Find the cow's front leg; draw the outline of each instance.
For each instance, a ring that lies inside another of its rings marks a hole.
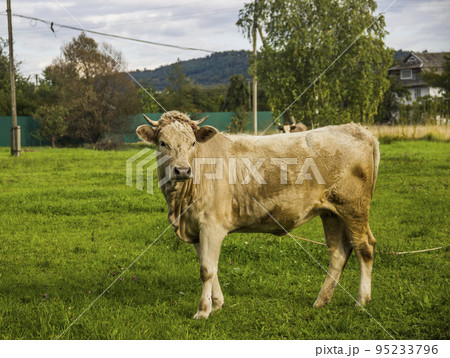
[[[222,308],[224,304],[224,298],[220,285],[218,278],[217,272],[213,280],[212,293],[212,299],[213,311],[218,310]]]
[[[202,282],[202,293],[197,313],[194,315],[194,319],[206,318],[209,317],[213,307],[213,302],[215,309],[223,307],[223,295],[220,288],[217,273],[218,263],[222,241],[226,234],[223,229],[214,227],[215,228],[206,228],[201,230],[199,243],[195,245],[200,264],[200,275]]]

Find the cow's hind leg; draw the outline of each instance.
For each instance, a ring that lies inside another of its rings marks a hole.
[[[368,223],[362,223],[352,222],[347,225],[347,236],[348,234],[352,246],[356,253],[360,269],[360,282],[357,303],[359,305],[364,305],[371,300],[371,285],[373,261],[374,257],[374,252],[376,241],[370,230]]]
[[[329,266],[327,276],[318,296],[313,307],[318,308],[322,307],[331,301],[332,295],[350,255],[352,249],[348,240],[343,222],[333,213],[322,214],[321,217],[323,224],[327,246],[329,251]]]
[[[214,305],[215,309],[221,308],[223,304],[223,295],[220,288],[217,274],[218,262],[220,254],[220,250],[223,239],[226,233],[219,229],[215,228],[213,230],[205,229],[201,230],[200,238],[200,242],[195,246],[200,263],[200,274],[202,282],[202,293],[197,313],[194,316],[195,319],[208,318]]]

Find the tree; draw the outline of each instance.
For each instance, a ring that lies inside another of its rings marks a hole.
[[[444,70],[440,73],[434,72],[425,72],[423,75],[423,79],[430,85],[434,87],[440,88],[443,92],[443,96],[447,102],[450,102],[450,53],[445,56]]]
[[[250,107],[249,103],[250,99],[250,93],[245,77],[241,74],[236,75],[232,75],[229,81],[230,81],[228,89],[225,98],[223,108],[226,111],[235,111],[242,106],[241,110],[248,111]]]
[[[15,63],[16,93],[16,106],[18,115],[31,115],[36,108],[34,86],[26,77],[22,76],[18,70],[21,64],[17,62]],[[7,48],[7,42],[0,37],[0,116],[11,116],[11,92],[10,75],[9,58],[4,53]]]
[[[390,84],[388,90],[384,93],[383,100],[380,102],[377,113],[374,120],[377,123],[393,123],[397,118],[400,112],[401,107],[404,99],[411,100],[411,94],[409,90],[403,86],[399,78],[395,76],[389,76],[389,80]]]
[[[168,84],[164,91],[156,94],[156,99],[168,110],[177,110],[188,113],[193,112],[216,112],[221,110],[223,105],[224,95],[226,91],[226,86],[222,85],[218,85],[207,87],[199,84],[195,84],[190,78],[185,75],[185,70],[179,61],[169,68],[167,78]]]
[[[130,115],[139,113],[141,108],[136,87],[128,76],[123,73],[125,63],[120,52],[116,51],[108,45],[99,46],[95,40],[82,33],[70,43],[63,47],[61,56],[53,61],[53,63],[44,70],[44,77],[51,83],[54,93],[57,93],[57,102],[69,111],[68,133],[72,140],[95,143],[107,134],[124,133],[130,125]]]
[[[194,85],[192,81],[187,77],[179,59],[169,70],[167,77],[168,84],[164,92],[164,107],[169,110],[178,110],[184,112],[191,112],[194,110],[193,97],[192,93]]]
[[[249,39],[253,28],[253,18],[255,14],[258,20],[258,29],[264,37],[257,68],[258,79],[265,87],[271,108],[275,115],[279,115],[291,104],[290,110],[296,119],[305,122],[318,122],[322,125],[353,121],[371,123],[384,93],[388,87],[387,70],[392,60],[392,53],[386,47],[383,41],[386,34],[384,18],[381,16],[376,22],[374,14],[377,3],[373,0],[346,0],[338,1],[318,0],[314,1],[298,0],[260,0],[255,3],[247,3],[240,12],[237,24]]]
[[[138,97],[142,107],[142,111],[145,113],[155,113],[160,112],[161,108],[157,103],[155,100],[155,96],[156,96],[155,92],[151,89],[150,88],[145,90],[143,88],[139,88],[138,91]]]
[[[235,113],[231,116],[227,131],[230,133],[241,133],[247,131],[248,127],[251,122],[251,118],[250,113],[246,110],[244,106],[240,106],[235,109]]]
[[[38,108],[34,117],[39,121],[39,125],[38,136],[48,140],[50,140],[52,149],[56,147],[56,141],[61,138],[66,134],[68,128],[67,115],[67,110],[63,107],[59,105],[45,105]]]

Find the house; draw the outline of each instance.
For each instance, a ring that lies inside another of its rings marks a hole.
[[[430,53],[426,52],[420,53],[416,52],[412,52],[406,56],[402,63],[389,69],[389,75],[397,76],[405,87],[411,92],[411,101],[406,101],[407,105],[417,100],[421,97],[428,96],[441,96],[441,89],[437,88],[431,87],[422,79],[422,74],[425,72],[431,72],[442,73],[444,69],[445,56],[450,54],[445,52],[435,53]]]

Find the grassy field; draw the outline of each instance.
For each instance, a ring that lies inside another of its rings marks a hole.
[[[387,333],[364,311],[356,308],[354,302],[341,288],[337,288],[332,302],[328,307],[318,310],[312,308],[326,274],[289,236],[281,238],[263,234],[232,234],[224,241],[219,270],[226,307],[207,320],[197,321],[191,319],[196,310],[201,288],[198,265],[193,247],[179,242],[168,225],[165,202],[159,190],[152,196],[125,185],[125,161],[141,148],[131,147],[118,152],[102,152],[84,149],[60,149],[38,148],[23,153],[20,159],[9,157],[9,148],[0,148],[0,338],[5,339],[55,339],[84,311],[89,308],[63,335],[62,339],[389,339]],[[382,155],[378,182],[371,210],[371,228],[378,241],[374,267],[372,302],[366,310],[396,339],[449,339],[449,256],[448,219],[450,163],[450,143],[409,141],[380,146]],[[356,257],[353,253],[340,282],[351,295],[357,296],[359,273]],[[315,219],[292,233],[314,240],[324,241],[320,219]],[[328,265],[327,248],[307,242],[302,245],[324,266]],[[425,249],[442,246],[443,250],[407,255],[395,255],[389,252]],[[122,280],[117,280],[102,297],[92,303],[123,272]]]

